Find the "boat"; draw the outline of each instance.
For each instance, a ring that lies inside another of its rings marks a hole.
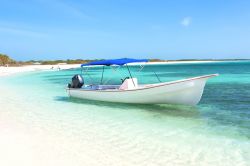
[[[93,66],[103,66],[101,82],[99,85],[93,85],[91,84],[85,86],[82,75],[76,75],[72,78],[72,82],[68,86],[66,89],[69,96],[71,97],[90,100],[94,100],[108,102],[128,103],[141,104],[174,104],[189,105],[193,106],[198,104],[202,96],[205,85],[208,79],[219,75],[217,74],[213,74],[194,77],[190,78],[167,82],[162,82],[151,84],[139,84],[137,78],[133,77],[129,68],[128,64],[133,63],[145,63],[149,61],[146,59],[133,59],[123,58],[121,59],[103,60],[86,63],[81,65],[82,68]],[[104,70],[104,66],[126,66],[128,70],[129,77],[122,79],[121,85],[106,85],[102,83]],[[156,76],[159,80],[157,74]]]

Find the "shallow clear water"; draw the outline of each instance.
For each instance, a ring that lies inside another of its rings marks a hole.
[[[28,73],[2,78],[0,82],[0,111],[0,129],[5,137],[0,138],[0,145],[10,149],[11,155],[21,156],[19,160],[27,164],[31,163],[37,165],[80,165],[166,165],[249,165],[250,161],[250,62],[218,62],[216,63],[157,65],[146,66],[142,71],[138,73],[138,66],[130,67],[133,75],[137,77],[140,83],[153,83],[159,82],[152,71],[156,71],[161,81],[167,81],[208,74],[219,73],[220,76],[209,80],[205,88],[201,102],[196,107],[169,105],[151,105],[121,104],[82,100],[68,98],[64,88],[74,74],[81,73],[80,69],[69,70]],[[126,68],[120,68],[118,74],[107,68],[104,73],[105,81],[112,77],[109,83],[120,84],[120,77],[125,77],[127,73]],[[99,82],[102,68],[90,68],[89,72],[95,84]],[[90,78],[85,75],[85,82],[92,82]],[[8,161],[8,154],[4,161],[0,159],[0,164]],[[6,142],[19,145],[11,147]],[[20,146],[20,152],[16,150],[16,146]],[[8,138],[13,135],[13,140]],[[30,153],[23,153],[23,150]]]

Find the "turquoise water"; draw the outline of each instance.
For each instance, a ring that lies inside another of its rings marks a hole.
[[[206,85],[201,102],[196,107],[169,105],[144,105],[109,103],[68,98],[64,88],[74,74],[81,73],[80,69],[27,73],[1,78],[0,83],[0,103],[1,107],[0,122],[1,130],[10,135],[17,131],[19,140],[25,144],[26,136],[22,135],[28,135],[28,143],[32,152],[33,164],[40,165],[52,165],[56,164],[67,165],[77,165],[81,164],[90,165],[249,165],[250,161],[250,62],[218,62],[214,63],[188,64],[154,65],[147,66],[139,73],[139,66],[131,66],[132,75],[136,76],[140,83],[158,83],[157,79],[152,71],[156,71],[161,81],[168,81],[207,74],[219,73],[221,76],[210,79]],[[118,73],[107,68],[104,74],[105,78],[104,82],[112,78],[108,83],[120,84],[120,79],[127,75],[126,68],[120,68]],[[85,83],[99,83],[102,68],[89,68],[92,79],[85,75]],[[29,155],[25,162],[29,162]]]

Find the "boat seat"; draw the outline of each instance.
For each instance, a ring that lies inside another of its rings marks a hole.
[[[125,90],[138,88],[138,83],[137,78],[128,78],[130,79],[126,79],[119,88],[119,90]]]

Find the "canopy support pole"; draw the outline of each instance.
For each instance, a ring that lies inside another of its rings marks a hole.
[[[117,69],[116,69],[112,67],[113,66],[110,66],[112,70],[113,73],[117,74],[116,70],[117,70],[121,67],[119,65]],[[103,85],[105,85],[113,78],[108,78],[104,83]]]
[[[104,70],[104,66],[103,65],[102,71],[101,84],[102,86],[103,80]]]
[[[162,82],[159,78],[155,71],[153,71],[159,82]]]
[[[86,74],[90,79],[92,84],[94,84],[94,82],[92,78],[88,73],[88,68],[89,70],[88,66],[84,71]],[[83,67],[82,68],[83,70]]]
[[[126,65],[126,66],[129,72],[131,78],[134,85],[134,87],[136,87],[132,76],[129,68],[127,64]]]

